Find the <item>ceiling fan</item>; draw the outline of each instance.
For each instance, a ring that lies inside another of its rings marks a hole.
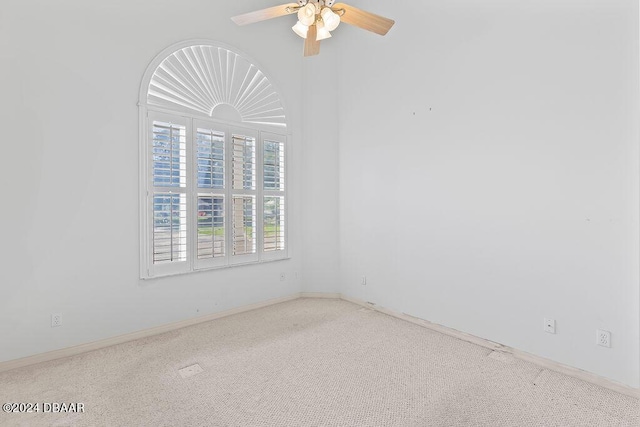
[[[231,18],[237,25],[245,25],[286,15],[297,13],[298,21],[292,28],[294,32],[304,39],[304,56],[312,56],[320,53],[320,41],[331,37],[331,32],[342,22],[382,35],[386,34],[396,21],[341,3],[335,3],[335,0],[300,0],[295,3],[289,3],[239,15]]]

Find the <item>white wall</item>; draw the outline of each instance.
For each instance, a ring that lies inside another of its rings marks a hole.
[[[0,12],[0,114],[3,152],[0,176],[3,187],[0,221],[2,225],[0,252],[0,362],[96,340],[299,292],[301,263],[299,237],[301,201],[301,97],[302,59],[298,52],[298,37],[288,28],[275,21],[239,28],[229,20],[231,16],[273,4],[270,0],[233,2],[163,0],[88,2],[80,0],[4,2]],[[291,176],[292,260],[147,281],[138,280],[138,90],[144,71],[153,58],[166,47],[186,39],[210,39],[227,43],[247,53],[263,66],[281,90],[288,109],[294,146]],[[50,313],[63,313],[63,327],[50,328]],[[279,272],[287,272],[287,281],[279,281]]]
[[[638,33],[638,3],[632,0],[432,0],[424,2],[370,0],[365,9],[396,19],[397,24],[385,38],[341,25],[334,37],[342,42],[339,118],[341,282],[346,294],[592,372],[638,388],[639,384],[639,270]],[[596,327],[612,331],[612,349],[595,346]],[[543,317],[557,319],[556,336],[542,331]],[[362,276],[367,275],[367,287],[359,285]]]
[[[303,200],[302,252],[303,260],[303,292],[339,292],[339,216],[338,200],[339,194],[339,151],[338,124],[339,120],[337,104],[339,95],[339,77],[337,73],[339,56],[340,41],[337,37],[322,42],[320,55],[306,58],[304,62],[303,75],[303,151],[303,168],[306,176]]]

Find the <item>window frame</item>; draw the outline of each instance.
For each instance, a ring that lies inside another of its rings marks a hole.
[[[140,278],[147,279],[252,264],[290,259],[289,234],[290,225],[289,214],[291,203],[288,186],[290,150],[289,137],[283,128],[281,133],[271,126],[243,123],[156,108],[141,106],[140,161],[140,222],[141,232],[140,257]],[[186,147],[187,193],[187,258],[186,262],[170,262],[159,264],[153,263],[153,190],[153,157],[151,139],[154,120],[185,125],[187,140]],[[264,251],[264,194],[275,195],[276,190],[264,190],[264,140],[284,143],[284,190],[276,192],[278,196],[284,197],[284,248],[280,250]],[[198,195],[202,193],[224,193],[225,256],[199,261],[197,252],[198,236],[197,224],[198,212]],[[224,179],[225,185],[223,191],[210,191],[198,187],[197,148],[197,134],[199,127],[221,132],[225,134],[224,153]],[[255,252],[251,254],[233,255],[233,228],[232,203],[234,195],[251,195],[255,197]],[[232,138],[234,134],[255,138],[255,190],[234,190],[232,180]]]

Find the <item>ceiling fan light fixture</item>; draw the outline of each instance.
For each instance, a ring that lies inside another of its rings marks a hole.
[[[332,36],[331,32],[335,30],[342,22],[384,36],[395,23],[392,19],[386,18],[334,0],[298,0],[293,2],[257,10],[232,17],[232,21],[241,26],[280,17],[287,15],[297,15],[298,21],[291,29],[304,40],[303,54],[305,57],[319,55],[321,41]]]
[[[315,22],[316,18],[316,12],[317,12],[315,3],[308,2],[304,7],[299,9],[298,14],[298,18],[301,23],[307,26],[311,25]]]
[[[306,40],[309,27],[308,26],[303,24],[301,21],[297,21],[297,22],[292,28],[295,33],[299,36],[304,39]]]
[[[327,29],[322,21],[318,21],[316,24],[317,30],[317,34],[316,41],[319,41],[332,37],[330,33]]]
[[[340,23],[340,16],[334,12],[328,7],[324,7],[321,12],[322,19],[325,27],[328,31],[332,31],[336,29]]]

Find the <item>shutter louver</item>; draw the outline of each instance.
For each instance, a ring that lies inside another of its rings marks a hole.
[[[198,260],[221,258],[226,255],[225,232],[225,153],[225,133],[213,130],[198,127],[196,133],[197,155],[197,181],[199,192],[197,199],[197,256]],[[205,190],[212,190],[205,194]]]
[[[284,142],[265,139],[263,143],[263,187],[264,191],[263,206],[263,248],[264,252],[284,251],[285,249],[285,176],[285,146]]]
[[[255,232],[256,221],[255,196],[234,196],[232,209],[233,211],[233,255],[243,255],[256,253],[256,237]]]
[[[257,254],[256,235],[257,231],[256,226],[256,137],[233,134],[231,141],[233,156],[231,160],[232,166],[232,208],[232,234],[233,256]],[[248,257],[241,257],[236,260],[246,260]]]
[[[154,264],[158,263],[180,261],[185,261],[187,256],[186,203],[186,194],[154,193],[153,200],[153,260]]]
[[[233,178],[233,190],[255,190],[256,186],[255,153],[255,138],[237,135],[233,135],[232,141],[233,151]]]
[[[264,173],[263,177],[265,190],[284,190],[284,143],[265,140],[264,143],[264,158],[263,165]]]
[[[225,256],[225,239],[224,196],[201,196],[198,197],[198,240],[197,249],[198,259],[216,258]]]
[[[281,250],[285,250],[285,214],[284,197],[267,197],[264,198],[264,212],[263,216],[264,224],[264,252]]]
[[[186,187],[186,130],[185,126],[155,121],[153,123],[153,183],[154,187]]]
[[[224,152],[225,134],[211,130],[198,128],[197,135],[197,156],[198,178],[198,188],[224,189]]]
[[[155,120],[152,125],[152,178],[153,188],[152,197],[153,251],[152,258],[153,264],[163,264],[187,261],[187,201],[186,188],[187,184],[186,161],[186,126],[169,122]]]

